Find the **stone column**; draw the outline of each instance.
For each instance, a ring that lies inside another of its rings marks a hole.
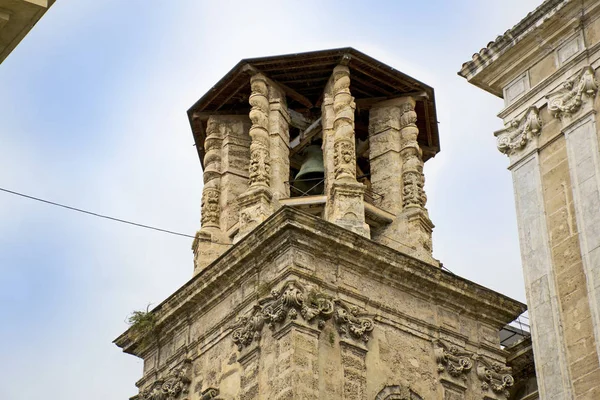
[[[370,111],[369,134],[369,155],[371,166],[371,183],[374,191],[384,196],[376,201],[378,206],[397,216],[392,223],[372,233],[374,240],[423,260],[437,265],[437,261],[432,258],[432,248],[431,237],[433,227],[425,207],[426,197],[424,190],[424,181],[422,153],[417,141],[418,131],[416,124],[415,100],[409,96],[384,101],[373,106]]]
[[[417,138],[419,132],[416,125],[417,115],[414,110],[415,104],[414,99],[410,98],[402,105],[402,113],[400,117],[400,130],[401,148],[400,153],[402,160],[402,196],[403,214],[407,222],[406,238],[410,238],[410,244],[416,248],[416,255],[423,259],[429,260],[437,263],[432,257],[432,231],[434,226],[430,220],[425,206],[427,199],[424,190],[424,181],[422,151],[418,145]]]
[[[365,222],[363,197],[364,191],[364,185],[356,181],[356,165],[354,120],[355,104],[350,92],[350,72],[348,67],[339,64],[334,70],[330,82],[333,99],[333,110],[334,114],[333,127],[333,182],[329,183],[330,189],[328,201],[330,205],[327,215],[329,221],[346,228],[366,237],[370,236],[369,227]]]
[[[201,229],[197,233],[192,246],[194,253],[194,275],[200,272],[228,248],[228,239],[221,229],[220,224],[221,211],[220,198],[221,187],[220,183],[221,177],[221,150],[223,139],[223,134],[220,122],[211,116],[207,124],[205,144],[204,169],[203,178],[204,182],[202,198],[201,219]]]
[[[249,134],[251,138],[249,174],[249,189],[238,198],[240,208],[239,231],[235,239],[236,243],[272,214],[271,202],[273,195],[270,187],[271,175],[270,140],[269,133],[269,91],[267,79],[264,75],[257,73],[251,77],[251,94],[249,100],[251,106],[250,117],[252,124]]]

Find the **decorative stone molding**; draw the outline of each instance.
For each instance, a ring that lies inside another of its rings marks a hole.
[[[269,187],[271,174],[270,167],[269,140],[269,111],[268,88],[267,80],[265,76],[261,74],[255,74],[250,78],[251,86],[251,94],[249,98],[251,109],[249,114],[252,124],[249,133],[252,139],[250,147],[250,156],[249,179],[250,187],[262,186]]]
[[[341,336],[347,336],[367,342],[374,325],[372,320],[360,314],[358,308],[349,306],[339,299],[333,299],[313,289],[308,290],[301,284],[293,279],[285,283],[281,290],[273,290],[270,295],[260,300],[248,316],[240,317],[233,331],[233,341],[240,351],[245,347],[260,339],[262,329],[266,323],[272,330],[287,320],[295,320],[300,316],[308,323],[316,323],[318,329],[323,329],[326,321],[332,317]]]
[[[533,106],[527,110],[525,115],[521,118],[517,118],[512,121],[506,129],[496,132],[494,136],[497,136],[497,147],[500,152],[509,155],[522,148],[535,136],[540,134],[542,126],[542,122],[539,116],[539,111],[537,107]]]
[[[563,83],[562,88],[548,95],[548,109],[554,117],[562,119],[578,111],[586,98],[593,99],[598,90],[598,83],[595,78],[594,69],[590,66],[586,66],[580,72],[570,79]]]
[[[412,98],[402,105],[402,113],[400,118],[401,154],[403,161],[402,169],[403,197],[403,208],[424,208],[427,200],[424,190],[424,181],[422,153],[417,141],[418,129],[416,125],[417,115],[414,110],[415,102]]]
[[[376,395],[375,400],[422,400],[422,398],[408,387],[401,385],[391,385],[385,387]]]
[[[509,396],[508,388],[514,386],[514,379],[510,372],[512,372],[511,368],[505,366],[499,363],[489,361],[482,357],[477,357],[477,375],[481,383],[482,390],[491,390],[496,393],[501,394],[508,398]]]
[[[448,345],[439,340],[434,342],[435,347],[434,352],[438,366],[438,373],[442,373],[445,371],[453,377],[457,378],[459,377],[465,380],[467,379],[466,374],[473,368],[473,353],[467,352],[458,348],[457,346],[452,345]]]
[[[191,373],[190,362],[186,361],[182,366],[174,369],[163,379],[158,379],[147,388],[140,392],[139,396],[141,400],[171,400],[186,399],[185,395],[189,394],[189,387],[191,383]]]

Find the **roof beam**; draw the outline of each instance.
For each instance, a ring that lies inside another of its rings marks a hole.
[[[305,106],[308,108],[313,108],[314,106],[312,102],[307,98],[293,89],[284,84],[272,79],[265,73],[250,64],[246,64],[243,68],[243,71],[248,73],[252,75],[259,73],[263,74],[266,77],[278,86],[284,91],[287,96]]]

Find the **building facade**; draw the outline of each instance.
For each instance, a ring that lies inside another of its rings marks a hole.
[[[600,399],[600,160],[597,112],[599,108],[597,75],[600,64],[600,0],[547,0],[518,24],[489,44],[463,65],[459,73],[471,83],[505,100],[505,106],[498,115],[506,127],[496,133],[498,150],[507,155],[513,179],[520,241],[539,392],[542,399]]]
[[[137,382],[139,400],[262,399],[304,399],[505,400],[513,393],[530,393],[521,382],[531,383],[527,342],[519,342],[511,352],[501,346],[499,331],[526,310],[523,304],[443,270],[440,263],[432,257],[431,224],[426,207],[423,164],[439,151],[434,91],[430,87],[351,48],[242,60],[187,112],[204,172],[201,228],[192,244],[195,257],[193,278],[114,341],[124,351],[144,359],[143,377]]]

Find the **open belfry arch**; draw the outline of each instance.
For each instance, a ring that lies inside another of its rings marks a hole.
[[[151,328],[141,330],[136,324],[115,341],[125,351],[144,359],[144,374],[138,382],[140,400],[259,399],[308,399],[505,400],[518,385],[508,362],[510,353],[500,346],[499,331],[523,312],[525,305],[443,270],[432,256],[432,225],[426,207],[423,164],[440,151],[433,89],[351,48],[243,60],[187,111],[204,173],[201,228],[194,239],[194,277],[148,315]]]

